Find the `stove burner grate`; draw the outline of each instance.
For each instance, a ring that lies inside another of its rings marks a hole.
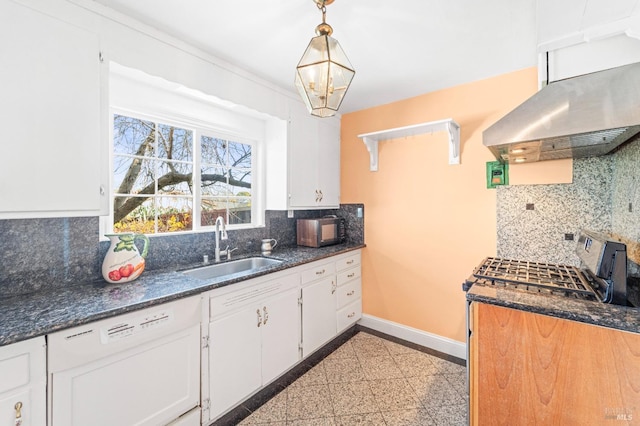
[[[556,264],[535,262],[488,257],[483,263],[474,270],[473,275],[477,278],[489,280],[495,285],[503,282],[536,287],[549,290],[558,290],[578,294],[594,296],[594,292],[583,275],[578,268],[572,266]]]

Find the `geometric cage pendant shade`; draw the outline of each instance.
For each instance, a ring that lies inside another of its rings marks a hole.
[[[323,23],[316,28],[317,37],[312,38],[296,68],[295,85],[309,112],[313,115],[320,117],[326,117],[333,116],[338,110],[355,74],[355,71],[337,40],[331,37],[332,29],[325,21],[325,11],[323,5]]]

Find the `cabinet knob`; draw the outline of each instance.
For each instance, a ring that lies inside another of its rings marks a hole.
[[[263,321],[263,325],[267,326],[266,325],[268,320],[268,314],[266,306],[264,306],[263,309],[264,318]]]
[[[351,318],[355,316],[355,312],[353,312],[347,315],[349,319],[350,318]]]
[[[260,327],[262,324],[262,318],[260,309],[259,308],[256,310],[257,316],[257,327]]]
[[[15,413],[15,420],[14,425],[17,426],[21,426],[22,424],[22,416],[21,411],[23,404],[23,403],[19,401],[14,405]]]
[[[353,290],[349,292],[348,291],[347,296],[351,296],[355,294],[355,291]]]

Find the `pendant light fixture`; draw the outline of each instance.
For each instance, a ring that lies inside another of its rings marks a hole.
[[[333,30],[331,26],[326,23],[326,6],[330,4],[335,0],[313,0],[322,13],[322,23],[316,27],[315,32],[317,36],[312,38],[296,68],[295,84],[307,108],[311,114],[320,117],[327,117],[335,115],[339,107],[355,73],[353,68],[337,40],[331,37]]]

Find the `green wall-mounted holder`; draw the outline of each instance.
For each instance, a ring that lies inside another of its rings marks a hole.
[[[500,185],[509,185],[508,176],[508,163],[503,163],[499,161],[495,161],[491,162],[486,162],[486,176],[487,188],[491,189],[495,188]]]

